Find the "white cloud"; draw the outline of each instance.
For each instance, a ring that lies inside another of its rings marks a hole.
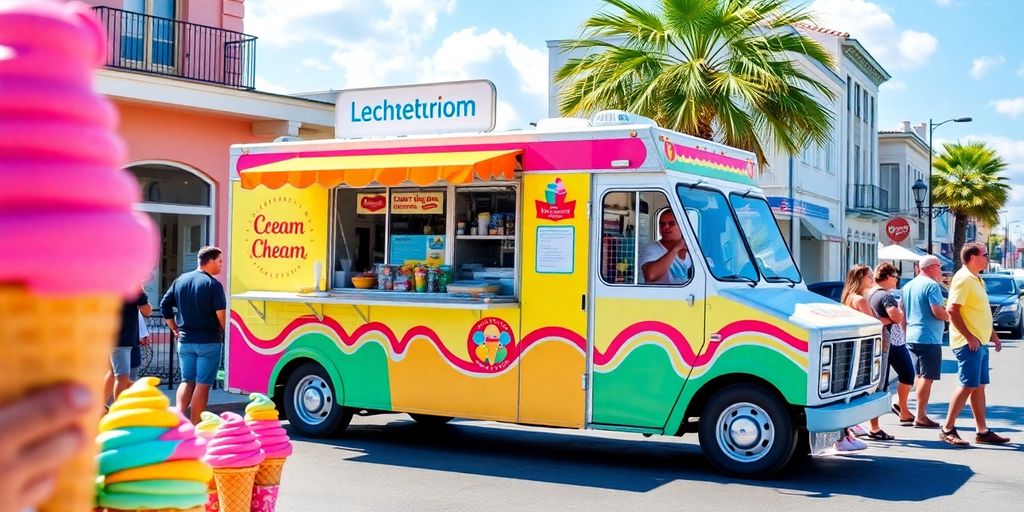
[[[1018,68],[1017,73],[1018,76],[1024,77],[1024,66],[1020,66],[1022,67]]]
[[[866,0],[816,0],[808,7],[814,14],[817,23],[825,27],[850,33],[850,37],[856,39],[887,69],[914,69],[924,66],[935,52],[939,42],[932,34],[899,27],[888,13],[877,4]]]
[[[1024,114],[1024,97],[1015,97],[1017,98],[1012,98],[996,100],[990,103],[995,109],[999,113],[1015,118],[1023,114]]]
[[[318,59],[314,58],[304,58],[300,64],[300,69],[312,69],[320,71],[326,71],[332,68]]]
[[[907,85],[904,81],[897,79],[893,79],[884,83],[880,86],[880,90],[885,91],[903,91],[907,89]]]
[[[974,79],[981,79],[993,68],[1005,63],[1005,58],[1001,55],[991,56],[986,56],[980,57],[973,60],[972,67],[969,73]]]
[[[287,92],[285,87],[275,83],[272,83],[258,74],[255,78],[255,86],[256,90],[266,92],[280,94],[286,94]]]
[[[313,35],[301,28],[303,20],[337,13],[350,7],[355,2],[342,0],[249,0],[246,4],[245,21],[245,31],[260,38],[260,42],[272,45],[287,46],[293,43],[309,39]]]
[[[520,119],[515,109],[511,104],[502,101],[498,101],[496,107],[496,116],[495,129],[499,131],[506,130],[519,127]]]
[[[520,42],[511,34],[492,29],[481,34],[476,33],[477,29],[473,27],[455,33],[446,38],[434,55],[420,62],[419,79],[425,81],[436,81],[459,80],[474,78],[470,69],[480,64],[490,62],[498,58],[505,58],[518,75],[519,90],[526,94],[546,98],[548,93],[547,57],[544,52],[529,47]]]

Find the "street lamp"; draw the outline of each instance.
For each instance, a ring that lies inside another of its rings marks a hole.
[[[929,217],[928,215],[927,244],[926,250],[928,254],[932,254],[932,223],[934,212],[932,202],[932,165],[933,153],[932,149],[933,139],[933,131],[938,127],[949,122],[964,123],[973,121],[971,117],[960,117],[948,119],[935,124],[931,118],[929,120],[929,130],[928,151],[929,155],[928,182],[926,186]],[[915,199],[918,195],[917,183],[915,183]],[[918,205],[920,217],[920,201]]]

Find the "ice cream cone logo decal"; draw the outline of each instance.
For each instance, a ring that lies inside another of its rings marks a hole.
[[[567,201],[568,190],[564,183],[560,177],[556,177],[555,180],[547,185],[544,192],[544,200],[535,200],[536,212],[537,218],[546,220],[557,221],[574,218],[575,214],[575,200],[571,201]]]
[[[498,318],[484,318],[471,328],[468,344],[469,352],[474,363],[484,370],[491,371],[500,371],[509,366],[515,358],[515,351],[514,336],[510,325]]]

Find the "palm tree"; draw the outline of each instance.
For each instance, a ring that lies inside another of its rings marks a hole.
[[[789,0],[663,0],[654,12],[620,0],[602,0],[613,9],[599,11],[583,23],[581,38],[563,43],[562,51],[585,50],[585,56],[569,59],[554,75],[560,86],[559,108],[564,116],[587,115],[602,109],[617,108],[647,116],[663,127],[752,151],[763,165],[767,149],[774,147],[794,155],[810,142],[822,146],[829,141],[833,114],[815,98],[814,92],[831,101],[836,94],[800,68],[793,59],[796,54],[833,68],[833,56],[813,39],[792,29],[795,24],[812,22],[810,14],[801,7],[785,7]]]
[[[962,264],[959,258],[960,250],[966,241],[967,223],[970,218],[994,227],[999,221],[999,211],[1008,201],[1010,186],[1003,172],[1008,165],[995,151],[982,142],[971,142],[966,144],[950,143],[943,144],[943,151],[934,161],[931,182],[933,203],[948,206],[955,217],[953,248],[955,266],[954,270],[958,270]]]

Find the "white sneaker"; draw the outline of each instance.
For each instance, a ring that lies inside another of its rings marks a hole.
[[[832,447],[838,452],[848,452],[866,449],[866,444],[859,440],[850,436],[844,436],[841,440],[836,442]]]
[[[849,438],[855,450],[865,450],[867,447],[866,442],[865,444],[862,440],[855,438]]]
[[[849,427],[850,433],[854,436],[859,437],[863,437],[868,435],[868,431],[859,425],[854,425]]]

